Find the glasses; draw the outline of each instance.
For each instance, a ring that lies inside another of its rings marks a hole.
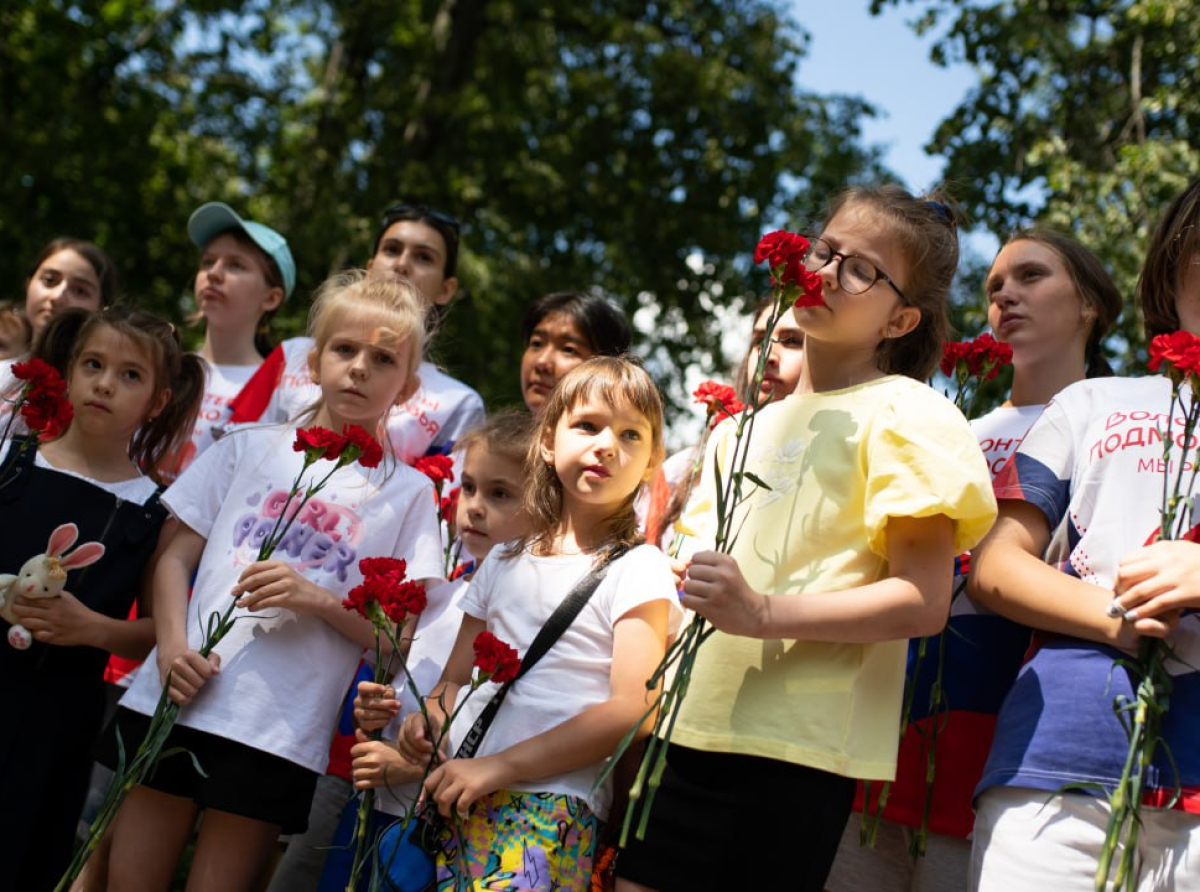
[[[385,230],[398,220],[415,219],[428,219],[449,229],[455,239],[459,239],[461,226],[459,221],[452,216],[422,203],[410,202],[402,202],[389,207],[384,213],[381,226]]]
[[[812,243],[804,259],[805,268],[810,272],[816,272],[823,269],[836,258],[840,261],[837,268],[837,281],[840,288],[847,293],[857,295],[865,292],[881,279],[888,283],[902,300],[906,300],[905,296],[892,279],[864,257],[853,254],[845,254],[835,250],[823,239],[817,238]]]

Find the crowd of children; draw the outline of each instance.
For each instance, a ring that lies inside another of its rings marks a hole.
[[[114,263],[93,243],[55,238],[31,265],[24,304],[0,306],[2,572],[14,574],[35,555],[60,564],[65,590],[43,599],[0,579],[0,631],[25,630],[0,646],[10,720],[0,724],[0,856],[7,888],[54,890],[77,844],[88,788],[121,771],[163,701],[180,707],[156,769],[129,792],[74,890],[349,890],[360,834],[370,858],[356,889],[523,890],[993,890],[1090,889],[1127,738],[1112,698],[1132,692],[1127,656],[1145,635],[1171,643],[1174,693],[1161,730],[1172,755],[1153,769],[1136,862],[1139,890],[1200,890],[1200,739],[1195,610],[1200,604],[1200,548],[1192,541],[1156,542],[1163,448],[1146,431],[1171,405],[1166,377],[1114,378],[1103,344],[1124,303],[1100,262],[1070,237],[1034,229],[1013,234],[993,260],[984,285],[989,327],[1013,352],[1011,395],[973,423],[929,383],[949,335],[949,291],[959,263],[957,220],[948,198],[883,185],[836,195],[802,262],[821,287],[821,302],[788,310],[768,333],[769,303],[753,308],[751,345],[735,376],[739,393],[764,369],[745,466],[734,463],[737,421],[723,421],[702,444],[665,459],[663,405],[619,309],[592,292],[552,292],[531,302],[522,324],[521,408],[486,414],[480,395],[430,361],[427,348],[458,289],[459,222],[439,209],[407,202],[386,209],[366,269],[335,275],[315,289],[306,336],[274,344],[268,323],[284,301],[302,293],[286,237],[216,201],[197,208],[185,227],[200,253],[193,289],[202,347],[186,353],[176,325],[118,301]],[[628,779],[605,769],[623,738],[651,732],[650,679],[690,611],[712,623],[674,727],[646,828],[613,850]],[[1148,335],[1200,329],[1200,179],[1165,209],[1136,293]],[[399,558],[427,600],[393,645],[342,602],[364,583],[364,558]],[[379,456],[329,466],[295,511],[288,495],[313,462],[292,443],[312,426],[374,439]],[[45,438],[13,409],[23,390],[21,360],[59,371],[73,414],[63,430]],[[755,481],[728,549],[714,549],[722,483],[737,473]],[[510,679],[480,674],[478,649],[502,645],[516,648]],[[942,677],[912,671],[917,641],[941,654]],[[232,606],[235,620],[214,649],[204,646],[211,616]],[[939,774],[929,787],[923,741],[939,725]],[[376,809],[359,828],[356,794],[372,790]],[[859,843],[862,825],[878,820],[872,847]],[[283,523],[287,532],[270,554],[261,546]],[[686,533],[681,559],[660,546]],[[894,782],[885,810],[875,802],[881,783]],[[396,675],[375,682],[376,658]],[[441,456],[431,477],[413,466]]]

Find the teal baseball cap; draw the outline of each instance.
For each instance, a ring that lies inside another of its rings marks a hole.
[[[230,229],[242,229],[258,247],[278,265],[284,283],[285,297],[290,296],[295,287],[296,266],[286,240],[280,233],[262,224],[241,218],[228,204],[220,202],[209,202],[196,209],[189,219],[187,226],[188,235],[197,247],[203,248],[219,234]]]

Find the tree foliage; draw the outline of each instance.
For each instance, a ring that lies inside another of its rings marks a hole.
[[[301,328],[309,292],[331,271],[367,261],[380,212],[396,198],[421,200],[456,213],[464,222],[463,299],[451,309],[439,340],[442,360],[494,403],[516,397],[518,317],[530,298],[562,288],[598,289],[632,312],[648,305],[659,324],[646,348],[681,364],[711,351],[720,335],[706,326],[705,300],[752,291],[745,258],[765,226],[814,217],[818,203],[848,182],[879,175],[876,155],[858,143],[858,121],[871,110],[857,100],[811,96],[795,87],[805,35],[774,0],[538,3],[527,0],[161,0],[156,2],[33,0],[0,10],[0,240],[0,274],[18,298],[29,258],[52,235],[92,237],[114,253],[131,296],[175,317],[188,307],[195,252],[183,231],[188,213],[203,200],[224,200],[287,234],[300,267],[297,296],[280,316],[282,334]]]
[[[940,64],[965,63],[975,68],[979,80],[956,110],[940,125],[927,149],[947,158],[946,177],[976,220],[1000,238],[1020,227],[1034,222],[1070,233],[1104,259],[1124,292],[1130,296],[1149,236],[1164,206],[1200,171],[1200,149],[1191,140],[1200,125],[1200,6],[1189,0],[1032,0],[1028,2],[971,2],[967,0],[872,0],[871,10],[903,5],[918,7],[917,31],[938,33],[931,57]],[[1130,309],[1110,346],[1120,359],[1133,360],[1141,343],[1140,326]]]

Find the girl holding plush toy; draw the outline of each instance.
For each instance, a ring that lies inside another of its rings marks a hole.
[[[0,445],[0,662],[5,718],[0,724],[0,855],[5,887],[39,892],[51,889],[68,862],[92,764],[89,749],[99,733],[104,710],[103,671],[110,653],[142,659],[153,645],[153,625],[147,609],[136,623],[125,621],[131,605],[139,597],[143,570],[167,534],[154,473],[159,461],[189,436],[203,390],[204,372],[198,360],[182,351],[174,327],[145,311],[114,307],[93,314],[70,310],[53,317],[39,341],[41,358],[65,373],[74,418],[61,437],[42,443],[15,436]]]

